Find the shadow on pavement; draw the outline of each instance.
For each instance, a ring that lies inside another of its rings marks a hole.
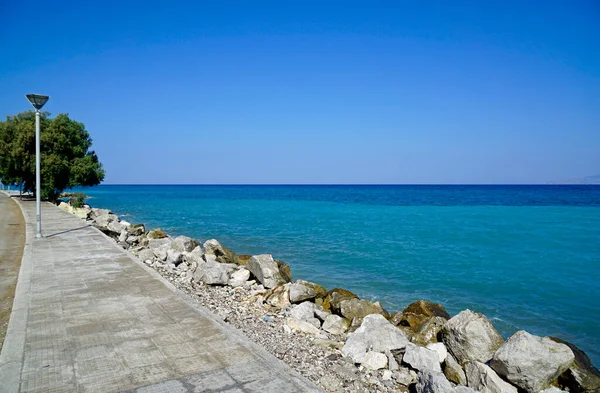
[[[87,228],[93,226],[89,224],[84,226],[63,231],[59,232],[49,235],[43,236],[47,238],[48,238],[71,232]]]

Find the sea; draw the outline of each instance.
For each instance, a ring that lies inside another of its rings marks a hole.
[[[586,352],[596,366],[600,366],[600,185],[101,185],[80,190],[90,196],[88,203],[94,207],[110,209],[131,223],[143,223],[149,228],[161,227],[170,235],[185,235],[204,241],[213,237],[235,252],[254,255],[266,253],[291,264],[293,278],[313,281],[330,289],[341,286],[368,300],[378,300],[390,312],[399,311],[420,298],[443,304],[452,316],[467,308],[485,314],[506,339],[520,329],[541,336],[554,336],[573,343]]]

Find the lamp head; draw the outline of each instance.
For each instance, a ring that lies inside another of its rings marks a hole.
[[[40,110],[43,107],[50,97],[48,96],[36,94],[27,94],[26,97],[32,105],[36,110]]]

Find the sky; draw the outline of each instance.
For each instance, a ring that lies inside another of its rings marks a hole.
[[[94,141],[93,146],[106,170],[105,184],[433,184],[544,183],[600,174],[600,3],[594,0],[466,1],[151,1],[30,1],[8,0],[0,2],[0,118],[31,109],[24,95],[30,92],[52,96],[44,108],[54,116],[62,112],[85,124]]]

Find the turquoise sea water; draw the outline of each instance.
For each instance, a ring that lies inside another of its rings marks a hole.
[[[441,303],[454,315],[466,308],[486,314],[505,338],[521,328],[535,334],[556,336],[576,344],[588,354],[597,367],[600,363],[600,186],[213,186],[163,185],[141,186],[105,185],[86,190],[91,206],[111,209],[132,222],[162,228],[172,235],[182,234],[204,240],[214,237],[236,252],[248,254],[269,253],[290,263],[294,278],[314,281],[328,288],[343,287],[369,299],[380,300],[389,311],[401,310],[410,303],[422,298]]]

